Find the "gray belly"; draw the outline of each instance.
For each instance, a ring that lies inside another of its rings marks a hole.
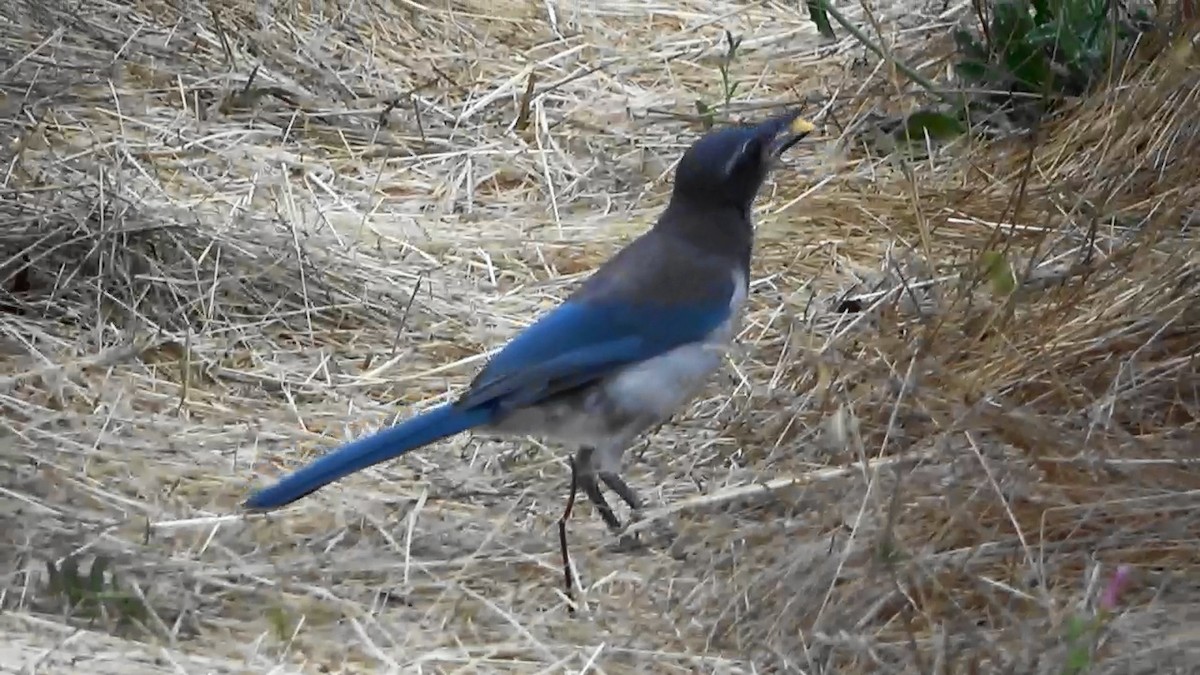
[[[634,436],[666,420],[690,402],[702,389],[708,377],[720,367],[725,345],[721,342],[684,346],[620,371],[596,384],[550,400],[540,405],[516,410],[489,426],[489,431],[509,435],[530,435],[569,444],[596,447],[628,442]]]

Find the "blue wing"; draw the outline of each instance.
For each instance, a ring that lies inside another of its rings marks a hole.
[[[667,307],[646,304],[621,306],[609,303],[567,302],[524,331],[496,355],[456,405],[463,407],[473,407],[493,403],[505,410],[530,405],[566,390],[581,386],[625,366],[651,358],[684,344],[701,340],[729,317],[729,302],[715,303],[705,306]]]
[[[649,236],[631,244],[587,282],[575,295],[514,338],[505,348],[496,354],[456,404],[460,408],[494,405],[498,411],[527,406],[603,377],[618,369],[659,355],[682,345],[703,340],[730,317],[730,300],[735,290],[731,270],[703,256],[688,256],[677,242],[660,242]]]

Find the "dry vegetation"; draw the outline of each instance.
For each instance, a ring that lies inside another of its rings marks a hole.
[[[838,129],[873,109],[904,110],[909,90],[852,42],[822,44],[796,3],[320,2],[12,1],[0,17],[1,314],[0,666],[26,672],[597,672],[1062,673],[1068,619],[1089,612],[1119,562],[1133,566],[1133,587],[1096,641],[1097,673],[1191,672],[1200,657],[1198,570],[1200,271],[1197,236],[1200,76],[1186,49],[1123,71],[1118,82],[1041,129],[1038,139],[962,140],[921,160],[881,159]],[[719,102],[722,29],[742,35],[734,118],[801,100],[823,131],[796,150],[761,198],[753,306],[738,349],[703,401],[630,453],[629,476],[655,503],[650,524],[670,523],[678,536],[639,553],[619,553],[588,505],[577,510],[572,533],[584,608],[567,616],[553,527],[567,489],[565,455],[555,447],[463,437],[360,474],[270,517],[241,518],[236,506],[251,488],[349,437],[452,396],[487,355],[653,218],[667,194],[671,164],[700,132],[693,101]],[[913,63],[934,71],[957,7],[875,7],[888,42]],[[68,558],[109,560],[127,604],[69,611],[46,570]],[[968,280],[980,252],[1004,250],[1025,281],[1010,298]]]

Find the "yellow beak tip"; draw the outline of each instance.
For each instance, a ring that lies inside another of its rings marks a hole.
[[[804,134],[811,133],[815,128],[814,124],[805,119],[797,117],[789,124],[789,131],[795,134]]]

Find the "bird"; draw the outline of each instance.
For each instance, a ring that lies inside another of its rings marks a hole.
[[[248,510],[267,511],[283,507],[349,475],[453,435],[472,430],[497,437],[537,437],[573,448],[571,505],[577,483],[607,527],[618,536],[624,528],[600,489],[603,484],[629,506],[631,522],[642,513],[644,500],[621,476],[623,453],[644,433],[664,423],[696,397],[719,367],[737,331],[747,301],[754,234],[752,206],[765,179],[783,153],[813,131],[814,125],[792,110],[754,124],[731,125],[707,132],[687,148],[676,167],[670,198],[654,224],[599,267],[560,303],[511,339],[487,363],[455,400],[337,448],[252,494],[242,505]]]

